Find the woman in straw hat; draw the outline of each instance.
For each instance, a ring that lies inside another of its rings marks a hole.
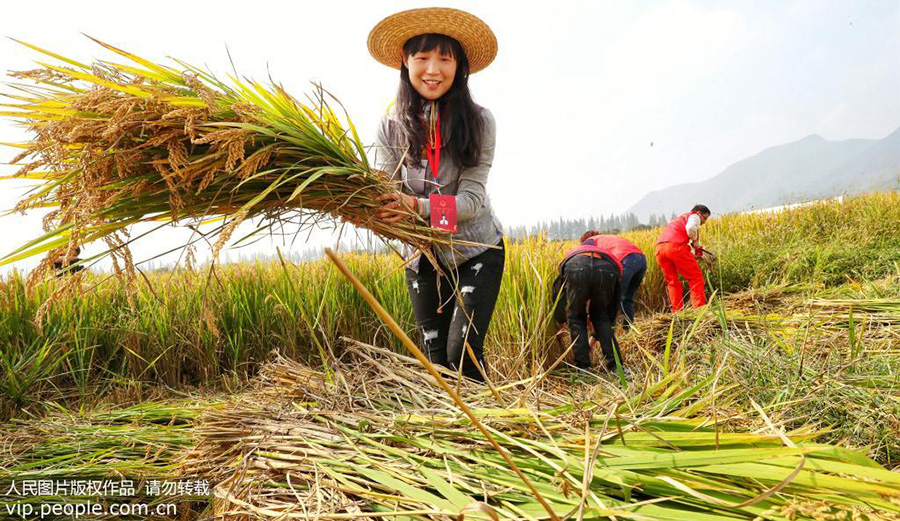
[[[480,19],[463,11],[444,7],[407,10],[387,17],[375,26],[367,41],[373,58],[400,71],[400,83],[395,103],[382,119],[377,135],[376,164],[399,180],[399,192],[381,197],[385,204],[379,216],[389,223],[410,217],[410,212],[416,212],[435,227],[449,231],[454,239],[479,244],[475,246],[434,247],[438,267],[414,257],[406,267],[407,286],[426,353],[430,359],[478,381],[485,378],[483,344],[499,292],[505,260],[502,226],[494,214],[486,190],[495,144],[495,122],[489,110],[474,104],[468,86],[468,76],[488,66],[496,55],[497,43],[493,31]]]

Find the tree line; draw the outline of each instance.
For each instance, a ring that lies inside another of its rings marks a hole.
[[[565,240],[578,239],[586,230],[596,230],[602,233],[616,234],[633,230],[648,229],[664,225],[677,215],[673,212],[669,218],[662,214],[651,214],[646,223],[642,223],[633,212],[623,214],[604,216],[594,216],[587,218],[568,219],[562,218],[550,221],[542,221],[530,226],[523,225],[507,227],[506,234],[509,239],[519,241],[532,236],[546,235],[548,240]]]

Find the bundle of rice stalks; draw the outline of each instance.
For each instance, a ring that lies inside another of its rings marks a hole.
[[[184,467],[215,475],[216,512],[224,519],[569,519],[717,520],[722,519],[900,519],[900,477],[856,453],[810,442],[810,431],[784,433],[770,423],[766,433],[722,432],[711,419],[696,416],[712,399],[727,403],[732,389],[709,390],[710,380],[690,386],[681,374],[650,385],[629,400],[616,393],[614,381],[586,388],[580,399],[551,377],[538,376],[490,390],[462,381],[458,383],[472,409],[548,504],[546,509],[485,439],[411,358],[356,343],[324,373],[283,359],[263,370],[260,390],[202,417],[198,448],[187,457]]]
[[[319,85],[303,104],[278,85],[269,86],[233,76],[228,84],[191,65],[174,59],[175,67],[160,65],[98,41],[97,43],[128,61],[128,65],[105,60],[88,65],[30,45],[23,44],[56,60],[58,64],[40,63],[41,68],[11,75],[30,83],[13,85],[18,91],[0,115],[19,120],[36,137],[25,145],[11,145],[24,149],[13,162],[23,166],[13,177],[41,182],[14,210],[53,209],[43,220],[46,233],[3,257],[1,264],[48,252],[44,267],[81,244],[103,239],[129,272],[133,263],[127,249],[130,226],[139,223],[158,223],[156,230],[170,223],[193,225],[214,222],[217,226],[205,236],[215,237],[214,258],[241,222],[260,217],[259,227],[247,237],[291,222],[306,226],[331,217],[352,221],[386,239],[396,239],[425,250],[432,241],[449,241],[417,217],[389,225],[376,217],[377,196],[396,190],[388,174],[371,168],[362,142],[348,116],[339,117],[331,106],[337,101]]]

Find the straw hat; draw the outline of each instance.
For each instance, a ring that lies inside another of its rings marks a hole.
[[[407,10],[386,17],[373,28],[368,37],[368,48],[372,56],[381,63],[397,69],[401,67],[403,46],[408,39],[419,35],[429,33],[443,34],[455,38],[462,46],[470,63],[470,74],[486,68],[495,58],[497,51],[497,41],[495,35],[486,23],[474,15],[457,9],[432,7]]]

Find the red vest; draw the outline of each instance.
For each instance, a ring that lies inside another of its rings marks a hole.
[[[610,250],[599,246],[593,241],[594,237],[590,237],[584,243],[569,250],[560,264],[560,268],[561,270],[564,263],[575,256],[588,253],[603,255],[611,260],[616,264],[620,272],[620,277],[622,273],[622,266],[620,261],[616,259]]]
[[[622,260],[628,255],[634,253],[643,254],[642,250],[626,239],[618,236],[606,235],[598,235],[588,238],[594,240],[596,245],[609,251],[612,257],[621,264]]]
[[[700,215],[699,212],[690,212],[682,215],[669,222],[660,234],[656,244],[669,243],[688,245],[690,239],[687,233],[686,226],[688,218],[692,215]],[[699,239],[699,230],[698,237]]]

